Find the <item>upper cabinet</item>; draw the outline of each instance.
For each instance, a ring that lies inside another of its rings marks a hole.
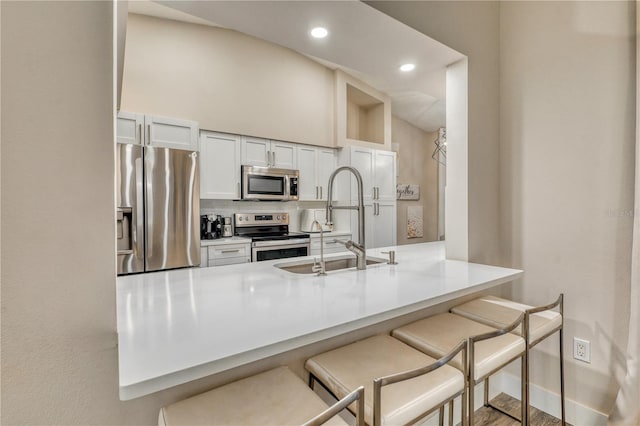
[[[200,145],[200,199],[240,199],[241,165],[241,136],[230,134],[202,131]]]
[[[248,165],[266,167],[272,167],[286,169],[296,169],[297,165],[295,148],[295,144],[247,136],[242,136],[242,143],[241,152],[243,165]]]
[[[371,148],[391,150],[391,101],[388,95],[339,70],[335,70],[336,109],[335,107],[336,138],[337,146],[344,147],[354,144]]]
[[[149,146],[198,151],[198,123],[193,121],[152,115],[119,111],[117,121],[116,139],[118,143],[128,143]]]
[[[143,145],[144,114],[132,113],[123,111],[119,111],[117,118],[116,139],[117,143],[134,144]]]
[[[396,244],[396,153],[388,151],[378,150],[357,146],[352,146],[342,150],[340,154],[340,164],[355,167],[362,177],[363,185],[363,194],[365,209],[365,225],[366,247],[370,248],[391,246]],[[348,193],[342,193],[344,199],[350,199],[353,205],[357,199],[357,180],[349,173],[342,173],[339,177],[341,188]],[[351,229],[357,229],[357,215],[352,211],[351,218]]]
[[[296,149],[297,155],[297,166],[300,172],[299,183],[299,199],[302,201],[326,200],[328,192],[327,188],[329,177],[337,166],[337,156],[334,149],[317,147],[302,145],[298,145]]]

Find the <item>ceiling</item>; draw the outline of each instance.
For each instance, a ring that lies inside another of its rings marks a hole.
[[[426,131],[432,132],[445,125],[445,88],[446,66],[463,58],[462,54],[428,37],[359,1],[129,1],[129,12],[170,19],[233,29],[294,50],[332,69],[340,68],[391,96],[392,102],[392,114]],[[308,36],[310,29],[321,25],[331,32],[327,38],[319,40]],[[399,71],[399,66],[408,62],[416,64],[415,70],[407,73]]]

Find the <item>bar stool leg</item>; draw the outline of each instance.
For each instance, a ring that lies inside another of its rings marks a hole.
[[[565,407],[565,394],[564,371],[564,361],[563,338],[563,333],[564,327],[562,326],[559,332],[560,356],[559,354],[560,360],[560,364],[561,398],[561,416],[562,426],[566,426]]]
[[[490,405],[489,402],[489,378],[488,376],[485,380],[484,385],[484,406],[488,407]]]
[[[449,415],[448,422],[449,426],[453,426],[454,407],[454,400],[451,400],[449,403]]]
[[[439,408],[439,426],[444,426],[444,405]]]
[[[529,424],[529,397],[528,390],[529,386],[528,377],[528,348],[526,348],[524,353],[521,359],[521,425],[526,426]]]
[[[467,423],[471,426],[475,425],[474,424],[474,412],[475,408],[474,395],[474,391],[476,383],[475,378],[475,370],[474,366],[475,360],[475,347],[473,339],[469,338],[468,355],[469,359],[468,368],[468,404],[469,411],[468,416],[469,422]]]

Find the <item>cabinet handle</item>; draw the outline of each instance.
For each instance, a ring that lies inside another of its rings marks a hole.
[[[241,186],[240,182],[237,182],[237,198],[240,198],[241,197],[240,192],[241,194]]]
[[[138,124],[136,127],[135,142],[141,144],[141,145],[143,144],[141,139],[142,135],[142,124]]]
[[[240,251],[240,249],[231,249],[227,250],[222,250],[221,253],[235,253]]]
[[[266,159],[266,165],[269,166],[270,164],[270,151],[267,150],[265,153]]]
[[[374,203],[375,209],[375,215],[378,216],[379,214],[379,203]]]
[[[149,145],[151,145],[152,139],[152,131],[151,124],[149,124],[147,125],[148,131],[148,139],[146,144]]]
[[[323,188],[324,187],[320,186],[320,199],[324,198],[323,197]]]
[[[275,151],[272,151],[271,153],[272,157],[272,161],[271,165],[274,166],[275,166],[276,162],[275,155],[276,154]]]
[[[319,187],[317,186],[315,187],[316,191],[316,199],[319,199]]]

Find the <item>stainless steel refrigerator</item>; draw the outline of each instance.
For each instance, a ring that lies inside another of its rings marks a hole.
[[[116,152],[117,178],[116,222],[117,228],[117,271],[119,275],[200,265],[199,192],[199,165],[197,152],[175,149],[148,147],[129,144],[117,144]]]

